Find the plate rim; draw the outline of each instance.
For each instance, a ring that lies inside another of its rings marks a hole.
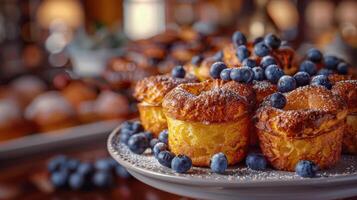
[[[113,146],[113,139],[118,133],[120,128],[119,124],[109,135],[107,142],[107,148],[110,155],[118,162],[130,171],[132,170],[145,176],[170,182],[193,185],[224,187],[277,187],[275,186],[283,187],[287,187],[296,186],[305,187],[318,186],[318,187],[334,185],[339,184],[346,184],[352,182],[357,183],[357,175],[348,175],[336,177],[307,178],[298,179],[280,180],[279,179],[271,180],[258,181],[254,180],[237,180],[233,181],[221,180],[209,180],[196,177],[192,177],[176,176],[172,175],[164,174],[143,168],[135,166],[124,160],[120,159],[119,152],[117,152]]]

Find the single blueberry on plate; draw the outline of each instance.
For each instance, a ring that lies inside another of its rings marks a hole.
[[[166,144],[168,144],[168,135],[169,133],[167,129],[166,129],[162,131],[161,131],[158,138],[160,141]]]
[[[67,186],[69,173],[65,170],[60,170],[62,171],[57,171],[51,174],[50,180],[51,180],[52,185],[56,188],[63,188]]]
[[[257,66],[257,64],[255,60],[249,58],[245,58],[247,59],[244,59],[242,63],[244,67],[245,66],[252,68],[256,66]]]
[[[265,157],[263,156],[265,155],[254,153],[250,153],[246,158],[246,164],[248,168],[255,170],[265,170],[267,167],[267,162]]]
[[[236,54],[239,60],[242,62],[242,61],[250,56],[250,53],[248,49],[245,45],[242,45],[238,47],[236,51]]]
[[[280,92],[282,92],[282,93],[291,91],[295,89],[297,84],[295,79],[292,77],[288,75],[283,75],[285,76],[282,76],[279,80],[277,85],[279,93]]]
[[[280,78],[284,75],[284,71],[281,68],[274,64],[270,65],[265,69],[265,75],[266,79],[275,84],[277,83]]]
[[[79,190],[83,188],[85,183],[85,178],[83,174],[78,173],[74,173],[70,175],[68,183],[70,188],[74,190]]]
[[[274,92],[271,96],[270,94],[269,101],[271,106],[276,108],[281,109],[285,107],[286,103],[286,99],[284,95],[279,92],[275,93]]]
[[[247,40],[244,34],[238,31],[236,31],[232,36],[232,40],[233,44],[237,47],[241,45],[245,45],[247,42]]]
[[[199,66],[200,64],[203,60],[204,59],[202,55],[197,55],[193,57],[192,56],[191,63],[192,64],[196,66]]]
[[[175,157],[175,153],[174,155],[173,153],[166,150],[165,151],[161,151],[157,156],[158,157],[156,157],[158,161],[160,164],[169,168],[171,168],[171,163],[174,157]]]
[[[171,73],[172,75],[172,77],[179,78],[184,78],[186,74],[185,69],[184,70],[183,66],[179,66],[181,65],[174,67]]]
[[[214,155],[213,155],[212,159],[211,157],[210,166],[211,170],[215,173],[223,174],[226,170],[228,166],[228,161],[226,156],[222,153],[218,153]]]
[[[144,132],[143,132],[146,137],[148,140],[149,141],[151,141],[152,137],[153,139],[153,134],[151,132],[147,131],[146,131]]]
[[[337,68],[337,72],[340,74],[344,75],[348,74],[348,70],[349,66],[347,63],[343,62],[342,62],[338,64]]]
[[[316,74],[317,70],[316,66],[312,61],[306,60],[300,64],[299,71],[303,71],[309,73],[310,76],[311,74],[311,76]]]
[[[144,131],[144,127],[142,125],[140,121],[134,121],[133,123],[132,121],[131,130],[132,130],[137,133],[137,132],[141,132]]]
[[[192,161],[188,156],[184,155],[179,155],[175,157],[174,157],[171,163],[171,165],[172,169],[178,173],[184,173],[188,171],[192,166]]]
[[[159,141],[160,143],[159,139],[155,138],[154,138],[150,140],[150,148],[153,148]]]
[[[210,73],[211,77],[216,79],[220,78],[220,74],[223,70],[227,68],[227,65],[225,63],[221,62],[216,62],[212,64],[210,69]]]
[[[334,73],[334,71],[329,69],[324,68],[320,69],[317,73],[317,75],[323,75],[328,76]]]
[[[252,67],[253,74],[254,72],[254,80],[260,81],[264,80],[265,76],[264,73],[264,69],[260,67],[254,67],[253,69]]]
[[[266,45],[273,49],[276,49],[280,47],[281,43],[281,41],[276,35],[272,34],[269,34],[265,36],[264,41]]]
[[[308,85],[310,81],[310,75],[306,72],[298,72],[293,76],[296,81],[296,84],[298,87]]]
[[[306,55],[307,59],[313,62],[317,63],[321,61],[323,56],[321,52],[317,49],[316,48],[312,48],[308,50]]]
[[[262,57],[266,56],[270,53],[270,49],[269,48],[264,42],[261,42],[257,44],[254,47],[254,51],[257,56]]]
[[[124,128],[126,129],[122,128],[120,131],[119,139],[121,143],[127,144],[129,139],[132,135],[136,134],[136,132],[130,129]]]
[[[298,162],[295,168],[296,173],[300,176],[303,177],[307,177],[311,178],[316,176],[316,172],[318,171],[318,167],[314,162],[306,160],[302,160]]]
[[[146,134],[140,133],[138,134],[132,135],[128,141],[128,145],[129,149],[134,153],[139,154],[145,153],[144,152],[149,146],[149,142],[145,135]]]
[[[168,149],[167,145],[166,144],[162,142],[158,142],[153,148],[153,153],[156,158],[158,154],[162,151],[164,151]]]
[[[97,187],[102,188],[107,188],[113,185],[114,181],[113,178],[112,173],[111,173],[107,171],[98,171],[93,175],[92,180],[92,184]]]
[[[233,68],[230,75],[231,79],[237,82],[246,83],[251,83],[253,81],[254,77],[254,73],[251,68],[247,67],[241,67],[237,68]]]
[[[324,60],[325,68],[329,69],[334,70],[336,69],[340,61],[339,58],[335,57],[336,56],[326,55],[328,56],[324,56]]]
[[[264,69],[270,65],[274,64],[278,64],[277,63],[274,57],[273,57],[269,55],[267,56],[265,56],[261,59],[260,64],[263,69]]]
[[[318,76],[314,76],[311,80],[310,85],[318,85],[326,87],[327,89],[331,89],[332,87],[332,85],[327,76],[323,75],[316,75]]]
[[[227,68],[223,70],[222,71],[220,75],[220,77],[222,80],[229,81],[231,80],[230,76],[231,70],[230,68]]]

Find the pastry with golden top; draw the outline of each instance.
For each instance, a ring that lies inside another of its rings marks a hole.
[[[74,81],[68,84],[62,91],[63,96],[77,109],[79,109],[78,108],[82,102],[87,101],[93,100],[95,99],[97,95],[95,89],[90,87],[91,86],[87,85],[83,82],[78,81]]]
[[[357,80],[345,80],[347,81],[342,81],[338,82],[333,86],[332,91],[334,94],[338,95],[344,99],[347,104],[348,112],[348,114],[346,118],[346,125],[344,133],[343,144],[343,151],[347,153],[356,154],[357,154]]]
[[[167,121],[169,134],[168,143],[170,150],[177,155],[182,154],[189,156],[192,160],[193,166],[209,166],[210,159],[215,154],[222,151],[226,156],[230,165],[234,164],[242,160],[246,154],[249,143],[249,126],[255,98],[254,92],[251,86],[234,82],[225,82],[221,80],[208,80],[204,82],[183,84],[177,87],[167,94],[164,99],[162,105]]]
[[[94,107],[94,111],[97,116],[98,117],[103,120],[109,120],[122,119],[128,117],[129,113],[129,102],[127,98],[123,95],[109,90],[103,90],[99,95],[95,102]],[[87,103],[88,112],[92,112],[90,107],[94,105],[88,104]]]
[[[314,162],[322,169],[330,167],[339,161],[341,154],[342,140],[347,112],[346,104],[339,96],[335,95],[329,90],[321,86],[310,86],[301,87],[285,94],[286,102],[285,106],[281,109],[273,107],[268,97],[263,103],[256,113],[256,126],[258,130],[259,141],[262,151],[273,167],[280,170],[294,171],[295,165],[301,160],[309,160]]]
[[[163,130],[167,128],[167,124],[166,119],[162,110],[162,101],[166,94],[179,85],[185,83],[192,83],[197,81],[194,77],[176,78],[169,75],[160,75],[156,76],[152,76],[144,79],[138,82],[135,88],[134,96],[139,102],[138,107],[142,124],[146,130],[153,132],[156,137]]]

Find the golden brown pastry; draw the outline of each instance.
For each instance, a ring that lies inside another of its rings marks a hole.
[[[167,124],[166,119],[162,110],[162,102],[165,95],[180,84],[187,83],[196,82],[196,79],[192,77],[182,78],[175,78],[168,75],[159,75],[157,76],[152,76],[144,79],[138,82],[135,88],[134,96],[139,102],[138,107],[141,121],[145,129],[151,131],[156,137],[163,130],[167,128]]]
[[[342,81],[338,82],[333,86],[332,91],[334,94],[338,95],[344,99],[347,104],[348,112],[348,114],[346,118],[346,125],[344,133],[343,144],[343,148],[344,152],[353,154],[357,154],[357,80],[344,80],[346,81]]]
[[[96,100],[94,109],[99,118],[104,119],[102,120],[121,119],[127,117],[129,113],[129,104],[128,100],[125,96],[112,91],[102,91]]]
[[[249,85],[241,84],[232,81],[226,82],[219,80],[209,80],[204,82],[183,84],[177,87],[165,96],[163,103],[164,112],[167,119],[169,135],[169,147],[172,152],[176,154],[183,154],[190,157],[194,166],[209,166],[210,159],[216,153],[223,152],[226,156],[230,165],[234,164],[242,160],[246,153],[249,142],[249,132],[250,118],[254,103],[255,97],[253,90]]]
[[[97,95],[95,90],[84,83],[79,81],[76,81],[72,82],[63,89],[62,92],[63,96],[76,108],[83,102],[85,101],[94,100],[95,99]]]
[[[278,109],[271,106],[268,100],[263,103],[256,113],[256,126],[258,130],[259,141],[262,151],[274,168],[281,170],[293,171],[298,161],[303,160],[310,160],[317,164],[322,169],[327,168],[338,162],[341,154],[342,140],[347,112],[346,105],[340,97],[335,95],[329,90],[321,86],[305,86],[284,94],[287,102],[283,109]]]

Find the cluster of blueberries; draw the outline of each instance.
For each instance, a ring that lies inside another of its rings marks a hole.
[[[125,144],[134,154],[142,154],[149,148],[151,149],[154,156],[160,164],[173,170],[178,173],[186,173],[192,166],[192,161],[187,155],[176,155],[168,150],[168,130],[164,130],[160,133],[158,138],[153,138],[153,135],[149,132],[145,132],[139,121],[127,121],[122,124],[120,131],[119,142]],[[224,153],[217,153],[211,157],[210,167],[213,173],[224,174],[228,166],[228,160]],[[247,167],[253,170],[265,170],[267,167],[267,162],[264,156],[258,153],[250,153],[246,158],[246,163]],[[313,177],[317,169],[313,163],[309,161],[301,161],[297,166],[296,171],[300,176],[307,177]]]
[[[126,179],[131,177],[131,176],[124,167],[119,164],[111,158],[107,158],[99,159],[94,162],[82,162],[79,160],[62,155],[60,155],[51,159],[48,163],[47,167],[50,174],[50,180],[53,186],[57,189],[87,190],[93,188],[108,188],[114,185],[115,181],[114,175]]]
[[[269,55],[271,50],[279,48],[281,44],[281,40],[273,34],[269,34],[262,38],[257,38],[254,42],[254,54],[262,58],[259,64],[254,60],[248,57],[252,54],[246,46],[247,41],[246,37],[240,32],[238,31],[233,34],[232,40],[236,50],[236,55],[243,65],[242,67],[236,68],[228,68],[226,64],[220,61],[213,63],[210,69],[210,74],[212,78],[225,80],[227,81],[231,80],[244,83],[250,83],[254,80],[260,81],[263,80],[267,80],[277,85],[279,92],[288,92],[293,90],[298,87],[310,84],[313,85],[322,85],[331,90],[332,86],[328,79],[328,75],[335,73],[342,74],[347,74],[349,66],[346,62],[339,58],[329,55],[323,56],[321,52],[318,49],[312,48],[307,52],[305,61],[303,61],[299,67],[299,71],[293,76],[285,75],[283,70],[279,67],[275,58]],[[317,64],[321,64],[325,67],[317,71]]]

